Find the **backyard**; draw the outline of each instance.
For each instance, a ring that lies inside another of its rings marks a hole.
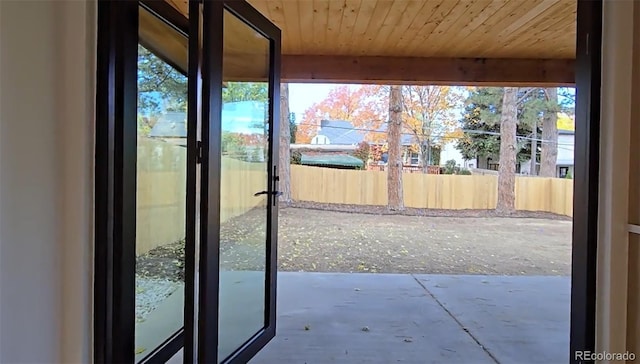
[[[513,217],[496,217],[489,211],[462,210],[458,211],[408,209],[402,214],[389,214],[384,207],[317,206],[318,204],[298,203],[301,207],[280,208],[278,227],[278,271],[309,272],[455,274],[504,275],[570,275],[572,219],[547,213],[519,212]],[[222,225],[221,268],[227,270],[264,270],[264,240],[265,209],[255,208],[247,213],[230,219]],[[183,280],[184,239],[173,244],[159,247],[138,258],[139,273],[144,277],[165,279],[169,278]]]
[[[491,216],[490,212],[454,211],[439,214],[437,210],[425,215],[414,209],[404,214],[378,214],[385,208],[359,213],[327,210],[316,208],[280,208],[278,240],[278,262],[280,271],[329,272],[459,274],[504,275],[570,275],[571,219],[557,215],[521,212],[515,217],[504,218]],[[244,241],[245,244],[222,244],[221,266],[230,269],[256,269],[262,264],[263,254],[256,254],[256,250],[263,249],[264,243],[257,241],[254,248],[246,244],[256,232],[256,226],[263,226],[262,209],[255,209],[248,213],[232,219],[223,225],[224,236],[233,237],[235,241]]]

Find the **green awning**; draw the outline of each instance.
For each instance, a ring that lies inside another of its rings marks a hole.
[[[302,154],[301,159],[301,164],[304,165],[329,166],[361,167],[364,167],[364,162],[358,158],[350,155],[344,154],[324,154],[316,155]]]

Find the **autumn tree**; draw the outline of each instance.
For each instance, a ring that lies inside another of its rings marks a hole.
[[[444,135],[454,130],[457,123],[455,112],[456,108],[462,103],[463,99],[462,89],[449,86],[402,86],[402,102],[404,114],[403,121],[404,128],[412,134],[419,157],[420,163],[425,173],[430,162],[432,147],[436,144],[441,147]]]
[[[509,214],[515,212],[515,179],[516,157],[517,152],[516,147],[516,134],[517,118],[518,114],[517,107],[518,88],[508,87],[504,89],[500,123],[500,160],[498,182],[498,197],[496,211],[502,214]]]
[[[360,129],[377,130],[386,119],[387,95],[384,94],[385,86],[371,85],[362,85],[356,88],[347,85],[343,85],[332,89],[324,100],[314,104],[304,112],[301,123],[297,125],[296,142],[301,143],[310,143],[323,119],[330,120],[343,120],[351,122],[353,126]],[[375,133],[371,132],[365,134],[368,140],[373,139]]]
[[[544,113],[544,117],[542,127],[542,141],[540,163],[540,176],[545,177],[556,177],[557,149],[558,132],[557,125],[558,119],[557,114],[560,110],[558,102],[558,92],[556,88],[548,88],[544,90],[547,103],[547,107]]]
[[[402,176],[402,164],[401,141],[401,136],[403,123],[402,118],[402,90],[401,86],[391,86],[389,96],[389,124],[387,130],[388,132],[387,139],[389,147],[388,156],[388,209],[398,211],[404,210]]]
[[[281,201],[288,205],[291,201],[290,176],[290,142],[291,144],[290,127],[289,94],[289,88],[287,83],[281,83],[280,100],[280,122],[279,149],[279,179],[278,188],[281,193],[280,201]]]

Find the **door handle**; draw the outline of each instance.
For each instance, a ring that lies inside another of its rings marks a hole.
[[[277,197],[282,195],[282,192],[278,191],[271,191],[273,192],[265,191],[261,191],[254,194],[254,196],[256,196],[263,195],[271,193],[273,195]]]

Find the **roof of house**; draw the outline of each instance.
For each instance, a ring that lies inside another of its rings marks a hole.
[[[576,132],[572,130],[568,130],[558,129],[558,134],[561,135],[574,135],[575,133]]]
[[[303,153],[301,157],[301,164],[304,165],[329,166],[336,166],[359,167],[364,167],[364,162],[360,159],[355,157],[347,154],[309,154]]]
[[[327,137],[331,145],[355,145],[365,140],[365,136],[366,132],[354,127],[351,122],[342,120],[322,120],[320,130],[317,135],[322,135]],[[402,145],[409,145],[414,144],[414,136],[405,129],[401,137]],[[387,123],[383,123],[376,131],[380,133],[386,134],[387,130]]]
[[[408,131],[407,130],[403,130],[401,137],[401,141],[402,145],[411,145],[415,143],[415,140],[413,135]],[[387,129],[388,123],[384,123],[376,130],[381,133],[386,133]]]
[[[168,112],[159,117],[149,134],[150,137],[177,138],[187,138],[187,133],[186,122],[187,114],[184,112]]]
[[[364,132],[355,129],[351,122],[342,120],[322,120],[320,130],[317,134],[325,136],[330,140],[330,144],[347,145],[353,145],[358,144],[364,140]]]

